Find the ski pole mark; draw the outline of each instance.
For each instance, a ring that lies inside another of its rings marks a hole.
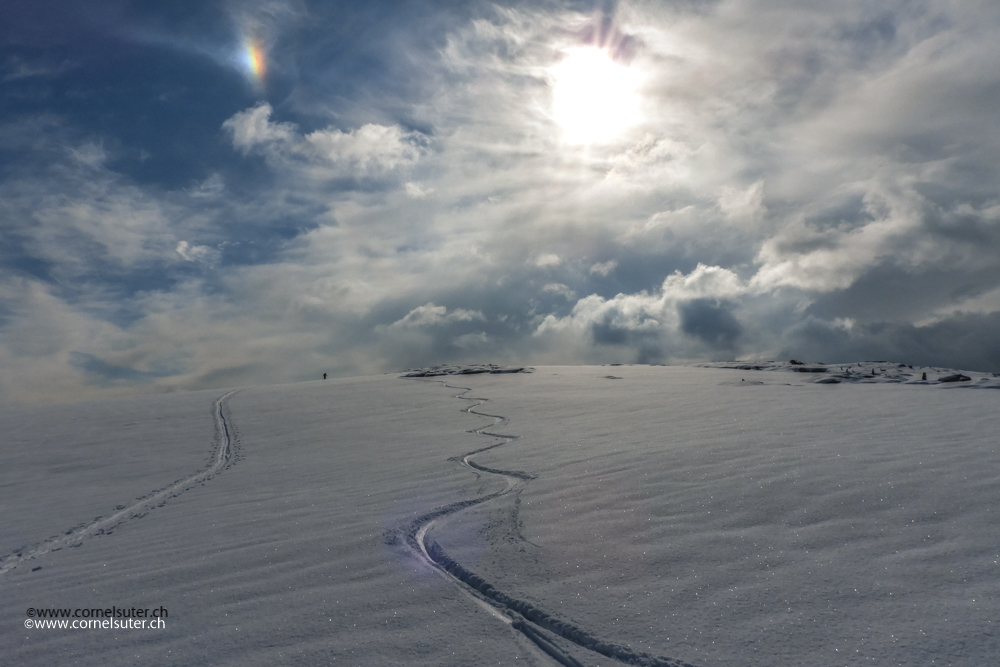
[[[492,432],[485,429],[502,425],[507,422],[505,417],[474,410],[489,399],[462,396],[473,389],[442,383],[446,388],[464,390],[453,398],[476,402],[462,410],[466,413],[494,419],[494,424],[469,431],[474,434],[501,439],[496,443],[470,452],[457,459],[472,470],[503,477],[507,481],[504,489],[488,495],[444,505],[414,519],[405,527],[406,543],[418,558],[455,583],[476,602],[490,610],[495,615],[502,614],[501,620],[510,625],[564,667],[584,667],[574,657],[561,650],[545,632],[545,630],[580,647],[626,664],[642,667],[695,667],[691,664],[672,658],[652,655],[599,639],[575,625],[551,615],[529,603],[504,593],[448,556],[444,549],[435,541],[428,542],[427,532],[439,521],[471,507],[499,498],[521,488],[534,477],[528,473],[491,468],[475,463],[471,457],[507,444],[520,436]]]
[[[16,550],[0,560],[0,576],[27,561],[33,560],[47,553],[67,547],[78,547],[88,538],[107,533],[131,519],[141,518],[154,508],[163,506],[170,498],[176,497],[196,484],[209,480],[235,461],[237,439],[234,432],[228,406],[228,400],[241,390],[234,390],[227,393],[216,400],[213,405],[216,438],[218,446],[214,459],[208,468],[151,493],[128,506],[118,506],[115,513],[107,517],[99,517],[88,524],[68,530],[64,534],[47,539],[30,549]]]

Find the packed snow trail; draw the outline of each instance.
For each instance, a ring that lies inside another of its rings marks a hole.
[[[83,541],[96,535],[107,534],[113,529],[129,520],[142,517],[155,507],[162,506],[166,501],[179,495],[190,488],[213,477],[233,461],[237,441],[234,436],[231,414],[227,419],[229,399],[241,390],[235,390],[227,393],[216,400],[213,405],[216,437],[218,446],[213,462],[205,469],[140,499],[131,505],[120,509],[108,517],[98,517],[88,525],[67,531],[62,535],[52,537],[29,549],[17,550],[0,560],[0,576],[21,564],[62,548],[80,546]]]
[[[460,458],[461,463],[475,471],[502,477],[506,482],[505,489],[480,497],[456,502],[435,509],[411,521],[405,529],[406,542],[416,555],[437,570],[456,582],[481,605],[486,606],[495,616],[497,611],[504,615],[500,619],[516,629],[552,658],[566,667],[584,667],[581,663],[558,647],[545,631],[567,640],[580,647],[626,664],[642,667],[694,667],[688,663],[673,658],[657,656],[634,651],[627,647],[604,641],[573,624],[555,617],[527,602],[505,594],[448,556],[444,549],[435,541],[428,541],[427,532],[438,522],[465,509],[499,498],[520,488],[534,477],[524,472],[494,469],[477,464],[470,459],[477,454],[500,447],[520,436],[489,432],[487,428],[500,426],[507,422],[506,417],[475,411],[477,407],[484,404],[488,399],[462,396],[473,389],[443,384],[447,388],[464,390],[453,397],[475,403],[462,410],[466,413],[494,419],[494,424],[470,431],[475,434],[500,439],[497,443],[471,451]]]

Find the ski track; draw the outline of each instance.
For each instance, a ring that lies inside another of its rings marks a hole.
[[[480,453],[508,444],[520,436],[492,432],[485,429],[501,426],[507,422],[505,417],[474,410],[489,399],[463,396],[472,388],[453,386],[441,382],[446,388],[463,390],[453,398],[473,402],[463,412],[495,420],[493,424],[468,432],[501,440],[453,459],[475,471],[500,476],[507,482],[504,489],[487,495],[444,505],[414,519],[404,529],[407,544],[416,556],[458,586],[477,603],[518,631],[558,663],[567,667],[585,667],[578,660],[559,648],[546,631],[571,642],[580,647],[626,664],[642,667],[695,667],[680,660],[634,651],[630,648],[601,640],[575,625],[551,615],[528,602],[513,597],[495,588],[481,577],[450,558],[442,547],[435,541],[428,542],[427,532],[437,523],[468,508],[497,499],[523,487],[533,476],[525,472],[495,469],[474,463],[471,458]]]
[[[205,470],[177,481],[140,499],[131,505],[120,509],[108,517],[98,517],[85,526],[73,528],[60,535],[51,537],[30,549],[17,550],[0,560],[0,576],[22,564],[35,559],[47,553],[69,547],[80,547],[85,540],[98,535],[109,534],[115,528],[130,520],[141,518],[156,507],[162,507],[169,499],[177,496],[196,485],[212,478],[234,461],[235,447],[238,440],[234,438],[231,415],[227,418],[229,399],[241,390],[227,392],[213,403],[216,437],[219,444],[214,460]]]

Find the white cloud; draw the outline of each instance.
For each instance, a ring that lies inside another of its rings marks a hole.
[[[219,251],[208,246],[202,245],[192,245],[186,241],[180,241],[176,247],[176,252],[185,260],[191,262],[201,262],[210,263],[218,259],[219,255]]]
[[[214,173],[205,179],[190,190],[191,196],[206,199],[218,198],[225,192],[225,185],[223,177],[219,173]]]
[[[689,274],[685,276],[678,271],[665,279],[662,288],[664,295],[674,299],[711,298],[719,298],[726,299],[738,296],[747,292],[747,286],[733,270],[717,266],[709,266],[699,263],[697,267]]]
[[[82,164],[94,168],[99,168],[103,166],[108,159],[108,155],[103,145],[92,142],[87,142],[77,146],[73,146],[68,149],[73,159]]]
[[[642,292],[635,294],[619,294],[611,299],[605,299],[595,294],[590,295],[579,300],[570,315],[563,317],[548,314],[534,331],[534,336],[540,336],[553,332],[574,330],[582,334],[588,331],[594,324],[607,323],[618,329],[632,331],[658,332],[673,322],[675,316],[667,310],[667,301],[662,294]]]
[[[561,317],[550,314],[544,318],[534,331],[536,337],[555,332],[576,331],[578,336],[587,334],[594,325],[606,325],[622,331],[658,334],[676,331],[679,320],[676,310],[679,302],[695,299],[729,299],[745,294],[748,290],[743,281],[732,271],[719,267],[699,264],[691,273],[686,275],[676,272],[665,279],[659,290],[652,292],[642,291],[631,294],[619,294],[608,300],[594,293],[579,300],[569,315]]]
[[[414,199],[423,199],[434,193],[434,188],[424,189],[419,184],[412,182],[405,182],[405,190],[408,196]]]
[[[687,179],[691,176],[692,162],[697,154],[697,149],[677,140],[648,133],[623,152],[609,157],[610,170],[606,174],[607,179],[625,178],[630,180],[667,179],[678,181]]]
[[[563,283],[550,283],[543,286],[542,291],[546,293],[557,294],[568,300],[572,300],[576,296],[576,292]]]
[[[445,306],[437,306],[431,302],[412,310],[402,318],[389,325],[388,329],[408,329],[430,327],[456,322],[467,322],[475,320],[486,320],[481,311],[473,311],[457,308],[449,312]]]
[[[8,59],[5,68],[9,72],[0,79],[0,81],[7,82],[36,77],[47,78],[58,76],[78,66],[67,60],[57,64],[41,61],[28,61],[15,56]]]
[[[264,102],[255,107],[239,112],[222,124],[231,135],[234,147],[246,154],[252,151],[260,151],[283,170],[304,171],[314,178],[361,177],[374,177],[414,164],[421,156],[424,139],[418,132],[405,132],[398,125],[386,126],[369,123],[348,132],[328,127],[302,136],[294,123],[276,123],[271,121],[272,107]]]
[[[236,114],[224,122],[222,127],[231,133],[233,145],[245,155],[253,149],[265,145],[274,143],[283,144],[293,144],[296,140],[296,126],[291,123],[274,123],[269,120],[273,109],[268,103],[261,103],[256,106]]]
[[[618,265],[617,260],[611,260],[601,263],[596,263],[591,266],[588,273],[594,274],[598,274],[606,277],[616,269]]]
[[[557,266],[561,264],[563,260],[559,255],[553,253],[549,253],[538,256],[535,260],[535,265],[541,268],[545,268]]]
[[[420,157],[420,148],[412,142],[418,133],[406,133],[398,126],[385,126],[374,124],[366,124],[359,128],[346,133],[335,129],[318,130],[305,136],[305,141],[313,147],[316,153],[324,157],[332,163],[344,166],[363,175],[374,175],[412,164]]]
[[[130,333],[102,318],[90,308],[73,307],[47,286],[34,279],[0,276],[0,305],[11,309],[11,315],[3,324],[4,335],[0,338],[0,366],[5,370],[0,379],[0,393],[6,402],[39,403],[62,401],[77,401],[109,395],[134,394],[134,389],[123,387],[111,390],[91,382],[80,370],[69,363],[73,352],[111,352],[111,359],[125,365],[144,361],[129,357],[130,350],[137,341]]]
[[[763,181],[757,181],[744,190],[730,186],[723,186],[718,200],[720,209],[729,219],[753,221],[767,212],[763,202]]]
[[[100,145],[88,142],[60,150],[60,159],[53,162],[44,179],[35,181],[27,177],[7,179],[0,184],[0,206],[6,232],[16,234],[19,246],[33,257],[51,264],[51,275],[66,282],[78,282],[81,276],[99,271],[118,271],[172,261],[176,256],[177,233],[197,229],[206,217],[189,204],[186,193],[173,198],[149,191],[122,178],[107,167],[105,151]]]
[[[906,178],[902,183],[887,184],[876,181],[860,184],[864,195],[864,217],[851,223],[819,228],[800,219],[788,225],[777,234],[764,242],[756,260],[762,265],[750,283],[755,289],[766,291],[785,286],[820,292],[847,288],[865,271],[883,261],[907,265],[920,265],[932,259],[928,254],[943,254],[942,249],[929,248],[918,235],[927,215],[926,202]]]

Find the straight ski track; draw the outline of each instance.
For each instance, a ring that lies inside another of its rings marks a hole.
[[[241,390],[234,390],[223,395],[213,403],[217,448],[214,459],[206,469],[175,482],[162,489],[156,490],[127,507],[118,506],[113,514],[106,517],[97,517],[90,524],[68,530],[64,534],[51,537],[31,548],[18,550],[0,559],[0,576],[24,563],[38,558],[47,553],[69,547],[79,547],[86,539],[109,533],[115,528],[131,520],[141,518],[156,507],[161,507],[169,500],[198,484],[210,479],[234,462],[236,439],[228,404],[229,399]]]
[[[404,529],[407,544],[416,556],[455,584],[476,602],[522,634],[558,663],[567,667],[584,667],[580,662],[560,648],[552,635],[567,640],[580,647],[626,664],[642,667],[694,667],[688,663],[672,658],[641,653],[624,646],[601,640],[572,623],[559,619],[526,601],[515,598],[495,588],[481,577],[449,557],[441,545],[429,539],[427,533],[433,526],[466,509],[504,496],[521,488],[534,477],[526,472],[490,468],[476,463],[472,459],[475,455],[507,444],[520,437],[486,430],[503,426],[508,421],[505,417],[476,410],[489,399],[464,396],[473,389],[442,383],[445,387],[462,391],[453,397],[472,403],[462,410],[469,414],[492,419],[493,423],[469,432],[497,440],[493,444],[472,451],[456,459],[474,471],[500,477],[506,482],[505,488],[494,493],[444,505],[414,519]]]

